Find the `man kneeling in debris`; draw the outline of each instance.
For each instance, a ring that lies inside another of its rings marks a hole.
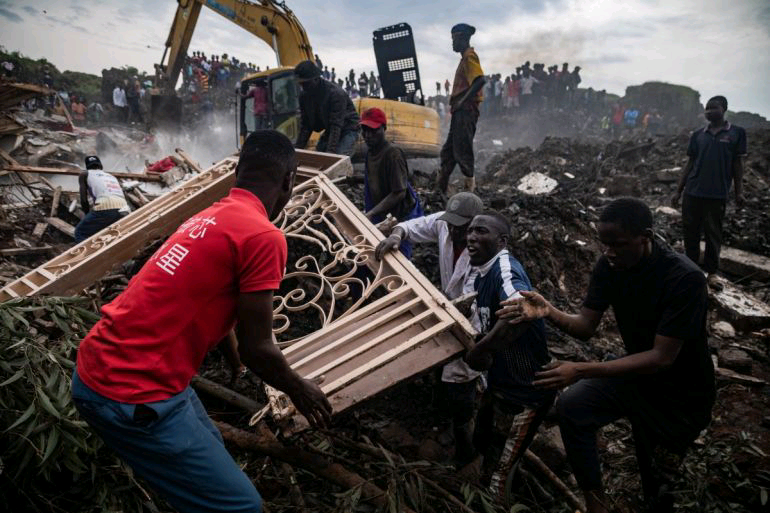
[[[87,156],[85,160],[86,170],[79,175],[79,188],[81,208],[87,214],[77,225],[75,229],[75,242],[79,243],[119,220],[129,213],[129,207],[121,186],[116,177],[103,171],[102,163],[97,156]],[[92,206],[89,202],[89,197],[93,202]]]
[[[522,292],[524,298],[507,302],[497,315],[514,323],[531,322],[546,318],[569,335],[585,340],[595,334],[605,310],[612,307],[628,355],[603,362],[553,362],[538,374],[534,385],[553,390],[568,386],[557,402],[561,435],[574,475],[584,492],[588,513],[604,513],[608,511],[603,489],[595,435],[600,428],[624,416],[631,421],[645,498],[650,512],[673,511],[673,498],[667,493],[667,484],[686,449],[709,423],[715,396],[714,372],[707,345],[706,327],[707,305],[706,279],[694,262],[654,238],[652,212],[641,200],[622,197],[610,203],[601,213],[597,231],[604,253],[595,266],[581,311],[577,314],[568,314],[558,309],[537,293]]]
[[[450,197],[445,211],[405,221],[395,226],[389,236],[379,243],[375,251],[375,257],[380,261],[385,253],[396,250],[405,241],[412,243],[438,243],[439,270],[442,292],[450,299],[455,299],[467,292],[473,291],[473,282],[468,280],[471,268],[469,255],[466,246],[466,235],[470,221],[483,211],[483,201],[473,193],[462,192]],[[473,416],[475,411],[478,379],[481,373],[472,369],[461,358],[444,365],[441,378],[446,390],[447,408],[452,420],[455,440],[455,460],[460,468],[473,460],[475,453],[472,441],[473,431]]]
[[[124,461],[179,512],[202,512],[222,511],[252,513],[261,511],[261,496],[227,451],[222,438],[189,383],[208,352],[228,334],[237,319],[242,336],[239,349],[241,360],[267,383],[287,393],[294,404],[313,426],[325,426],[332,409],[319,386],[298,376],[272,341],[273,295],[280,285],[286,264],[287,246],[284,234],[269,221],[282,211],[291,196],[297,165],[293,144],[281,133],[267,130],[250,133],[243,146],[235,173],[235,184],[228,196],[186,221],[146,263],[122,294],[101,310],[103,316],[80,344],[73,381],[73,400],[81,416]]]
[[[534,373],[549,361],[544,321],[537,319],[514,326],[496,316],[502,301],[519,297],[521,292],[532,290],[529,279],[521,264],[506,250],[510,229],[507,220],[496,211],[476,216],[471,222],[467,234],[467,249],[473,269],[471,277],[478,295],[472,309],[471,322],[482,335],[474,347],[466,354],[465,361],[475,370],[488,370],[488,389],[484,394],[477,418],[474,443],[483,456],[482,477],[485,483],[488,478],[491,493],[499,501],[503,501],[506,480],[510,472],[526,450],[554,399],[554,391],[533,387]]]

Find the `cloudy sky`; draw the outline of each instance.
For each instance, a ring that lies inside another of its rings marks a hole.
[[[565,62],[582,67],[583,85],[623,95],[626,86],[656,80],[688,85],[701,92],[701,102],[718,93],[728,97],[731,110],[749,110],[770,118],[770,0],[445,0],[438,2],[393,0],[389,2],[286,0],[306,29],[315,52],[329,65],[341,70],[376,69],[370,34],[374,29],[400,22],[409,22],[414,32],[424,90],[432,94],[435,81],[452,77],[458,56],[452,53],[449,30],[454,23],[465,22],[478,27],[473,42],[486,73],[507,73],[526,60],[555,64]],[[106,0],[98,3],[79,0],[0,0],[0,45],[35,58],[46,57],[60,68],[99,74],[104,67],[130,65],[149,72],[161,56],[177,2],[157,0]],[[228,53],[246,61],[274,66],[275,60],[267,46],[210,9],[203,8],[190,48],[212,54]]]

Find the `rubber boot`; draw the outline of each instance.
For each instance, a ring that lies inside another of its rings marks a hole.
[[[475,192],[475,177],[466,177],[465,180],[465,188],[467,192],[471,192],[471,193]]]

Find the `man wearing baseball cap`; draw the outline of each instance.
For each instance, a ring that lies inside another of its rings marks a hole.
[[[79,187],[81,206],[86,215],[78,224],[75,229],[75,242],[79,243],[119,220],[129,213],[129,207],[121,186],[116,177],[102,170],[102,164],[98,156],[92,155],[85,158],[86,170],[79,175]],[[88,203],[90,198],[92,203]]]
[[[475,189],[473,144],[479,112],[479,106],[483,99],[482,91],[485,81],[478,55],[470,45],[470,38],[475,32],[475,28],[465,23],[461,23],[454,26],[451,31],[453,50],[461,54],[461,60],[457,68],[449,102],[451,114],[450,130],[440,155],[441,163],[436,186],[442,194],[446,194],[450,177],[457,164],[465,178],[465,188],[471,192]]]
[[[368,148],[364,178],[364,204],[366,216],[375,224],[381,222],[389,213],[400,222],[419,217],[423,215],[419,200],[408,180],[408,167],[403,151],[389,143],[385,138],[387,121],[385,113],[380,108],[370,108],[363,112],[361,122],[362,134]],[[401,244],[401,250],[409,259],[411,256],[411,244],[405,240]]]
[[[466,246],[466,231],[473,217],[482,213],[484,209],[482,200],[471,192],[460,192],[450,198],[444,211],[406,221],[395,226],[390,236],[381,242],[375,250],[375,257],[379,260],[389,251],[395,250],[404,241],[420,243],[434,243],[438,245],[440,278],[442,291],[451,300],[474,290],[473,281],[468,279],[471,270],[470,259]],[[461,357],[444,366],[441,377],[445,391],[446,415],[452,419],[455,442],[455,458],[458,468],[462,468],[474,458],[475,450],[472,443],[474,410],[476,402],[477,380],[481,373],[470,368]]]
[[[295,68],[295,75],[302,89],[299,99],[301,113],[299,134],[295,143],[295,148],[305,149],[312,132],[323,132],[316,146],[317,151],[340,154],[349,156],[353,154],[359,131],[359,117],[349,95],[337,85],[322,78],[321,71],[313,61],[308,60],[299,63]]]

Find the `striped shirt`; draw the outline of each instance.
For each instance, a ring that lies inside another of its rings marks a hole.
[[[549,360],[546,342],[545,324],[543,320],[533,321],[531,327],[518,338],[509,342],[504,348],[493,355],[493,363],[488,375],[490,391],[496,392],[509,401],[526,406],[536,406],[551,398],[554,393],[533,387],[534,373],[540,370]],[[474,288],[478,294],[472,309],[472,322],[481,333],[487,334],[498,320],[495,314],[503,300],[520,297],[519,290],[531,290],[531,284],[527,275],[520,263],[504,249],[496,255],[487,263],[474,269],[469,279],[474,279]]]

